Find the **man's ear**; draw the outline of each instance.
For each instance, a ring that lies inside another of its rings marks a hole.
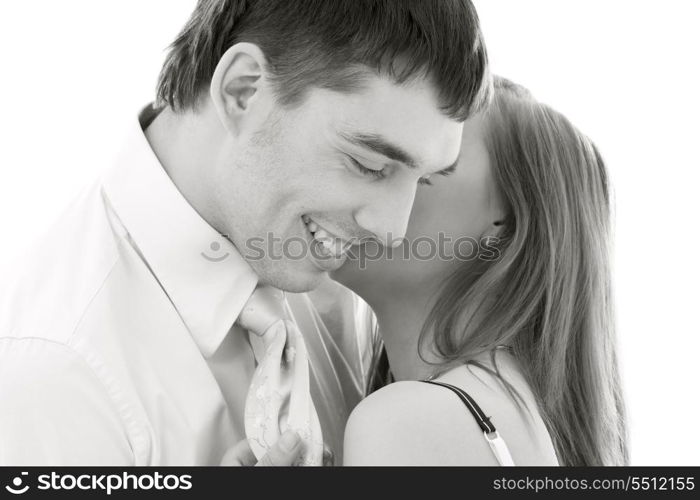
[[[250,43],[241,42],[234,45],[227,50],[217,64],[210,85],[210,96],[222,125],[234,135],[239,135],[249,125],[253,125],[266,117],[270,110],[265,108],[270,104],[264,98],[270,92],[266,75],[264,55],[258,46]]]

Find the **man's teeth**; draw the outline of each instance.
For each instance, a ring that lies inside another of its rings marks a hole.
[[[312,220],[305,216],[304,220],[307,224],[308,229],[313,235],[314,239],[318,242],[326,255],[332,254],[338,257],[342,256],[345,250],[343,242],[340,238],[335,237],[319,226]]]
[[[315,238],[321,241],[328,239],[332,239],[331,235],[328,232],[323,229],[315,229],[317,230],[311,229],[314,234]]]
[[[327,253],[331,253],[338,254],[336,250],[337,246],[334,239],[323,229],[319,229],[319,230],[315,232],[314,237],[323,247]]]
[[[316,239],[321,245],[323,249],[326,254],[331,254],[337,257],[341,257],[345,252],[346,248],[345,250],[342,240],[338,239],[326,238]]]

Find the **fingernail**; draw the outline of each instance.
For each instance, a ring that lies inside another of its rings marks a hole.
[[[289,452],[293,451],[296,448],[300,441],[299,435],[295,431],[287,430],[282,436],[280,440],[280,445],[283,450]]]

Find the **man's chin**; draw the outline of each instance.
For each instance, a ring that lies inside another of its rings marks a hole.
[[[324,272],[323,273],[319,273],[312,276],[305,276],[302,278],[296,280],[292,280],[277,287],[291,293],[303,293],[311,291],[320,286],[323,282],[325,280],[329,279],[328,273]]]
[[[273,269],[269,268],[256,270],[259,277],[259,283],[272,286],[290,293],[302,293],[310,291],[318,287],[325,280],[329,279],[328,272],[322,271],[314,267],[311,269],[294,269],[296,268]]]

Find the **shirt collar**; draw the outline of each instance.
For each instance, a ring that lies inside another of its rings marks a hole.
[[[128,232],[134,244],[170,299],[204,356],[208,358],[215,352],[238,316],[257,284],[257,276],[232,243],[207,223],[185,199],[171,180],[153,152],[144,134],[143,130],[158,112],[148,104],[139,115],[139,120],[134,120],[125,143],[114,165],[104,174],[103,183],[106,195],[116,214]]]

